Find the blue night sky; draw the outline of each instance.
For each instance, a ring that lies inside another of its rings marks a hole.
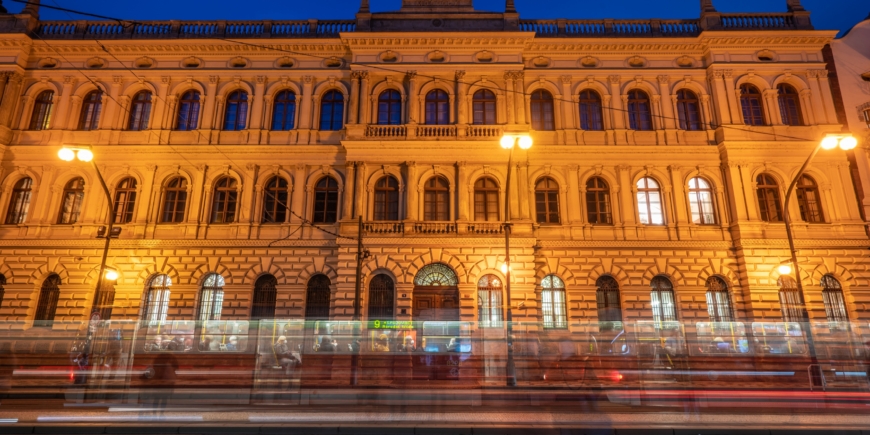
[[[248,19],[351,19],[358,9],[360,1],[354,0],[184,0],[42,0],[43,4],[60,6],[114,17],[141,20],[154,20],[177,19],[181,20]],[[557,0],[514,0],[522,18],[693,18],[699,16],[699,0],[611,0],[607,1]],[[866,0],[803,0],[804,7],[812,12],[812,21],[817,29],[846,30],[869,15],[870,3]],[[785,0],[714,0],[714,4],[721,12],[774,12],[785,11]],[[370,0],[374,12],[395,10],[401,6],[401,0]],[[503,11],[505,0],[475,0],[475,7],[479,10]],[[45,9],[41,14],[42,19],[80,19],[85,18]],[[3,4],[12,11],[20,10],[23,6],[8,0]]]

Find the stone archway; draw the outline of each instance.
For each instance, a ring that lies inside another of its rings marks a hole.
[[[458,321],[460,317],[458,279],[456,273],[448,265],[441,263],[432,263],[421,268],[416,275],[414,280],[413,303],[413,320],[418,321]]]

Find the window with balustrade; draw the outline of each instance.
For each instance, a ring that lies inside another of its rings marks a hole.
[[[379,96],[378,100],[377,125],[398,125],[402,124],[402,97],[399,91],[391,89],[383,91]]]
[[[237,90],[232,92],[227,96],[225,108],[223,128],[224,131],[240,131],[245,129],[248,113],[248,96],[247,92],[241,90]]]
[[[779,297],[781,308],[782,318],[784,322],[803,322],[805,318],[803,311],[804,309],[803,299],[796,282],[792,277],[783,275],[779,277],[777,283],[779,287]]]
[[[450,198],[449,183],[446,178],[439,176],[435,176],[426,181],[424,188],[424,220],[429,221],[450,221]]]
[[[166,321],[168,311],[171,292],[172,280],[168,275],[160,274],[151,278],[148,283],[142,307],[142,319],[150,325],[162,323]]]
[[[596,280],[596,297],[598,317],[599,322],[622,322],[622,315],[618,281],[610,275],[603,275]]]
[[[78,177],[69,181],[65,186],[62,194],[61,205],[58,218],[58,224],[73,224],[79,221],[83,204],[85,189],[85,184],[82,178]]]
[[[653,130],[652,116],[650,103],[650,99],[646,92],[636,89],[628,92],[627,99],[627,108],[629,120],[629,128],[633,130],[645,131],[649,131]]]
[[[390,320],[394,318],[395,306],[395,287],[393,279],[389,276],[385,274],[378,274],[373,277],[369,284],[368,320]]]
[[[848,313],[841,284],[834,276],[827,274],[821,278],[822,293],[827,320],[831,326],[837,329],[845,329],[849,323]]]
[[[161,217],[161,223],[181,223],[184,219],[186,207],[188,191],[188,181],[183,177],[174,177],[167,182],[164,187],[162,208]]]
[[[701,112],[699,99],[695,93],[687,89],[682,89],[677,92],[677,111],[680,129],[694,131],[702,130]]]
[[[485,221],[494,222],[499,221],[499,188],[498,184],[493,178],[487,177],[483,177],[476,181],[474,187],[474,221]]]
[[[119,182],[115,190],[113,214],[114,223],[119,224],[132,223],[137,193],[137,181],[131,177],[126,177]]]
[[[586,89],[579,94],[579,104],[580,124],[581,130],[594,131],[604,130],[603,121],[602,100],[599,94],[591,89]]]
[[[213,192],[211,218],[209,222],[215,224],[230,223],[234,223],[237,210],[238,190],[236,178],[226,176],[218,179],[215,183]]]
[[[297,101],[295,92],[288,90],[284,90],[277,93],[274,98],[272,110],[272,118],[271,131],[288,131],[295,128],[296,108]]]
[[[102,106],[102,101],[103,95],[102,91],[91,91],[83,98],[80,116],[78,126],[78,130],[85,131],[95,130],[99,128],[99,122]]]
[[[337,90],[329,90],[321,97],[320,118],[320,131],[340,131],[343,127],[344,105],[344,97],[342,93]]]
[[[329,319],[330,311],[331,289],[330,291],[331,282],[329,278],[322,274],[318,274],[311,277],[308,282],[306,290],[305,320],[325,320]]]
[[[60,292],[61,278],[56,274],[50,274],[43,282],[40,289],[36,312],[34,318],[34,326],[51,326],[55,319],[59,300]]]
[[[262,223],[286,223],[289,205],[289,183],[285,178],[278,176],[274,176],[264,185],[263,196],[263,208]]]
[[[637,194],[637,203],[640,223],[646,225],[665,225],[664,213],[660,186],[656,180],[650,177],[644,177],[636,182]]]
[[[545,90],[539,89],[531,93],[530,101],[531,121],[532,129],[542,131],[555,131],[555,117],[554,100],[552,94]]]
[[[225,280],[221,275],[214,273],[210,273],[205,278],[202,283],[199,295],[199,311],[198,321],[207,321],[220,320],[221,315],[224,292],[223,288],[225,284]]]
[[[740,102],[744,123],[751,126],[761,126],[766,125],[762,100],[762,96],[758,88],[750,84],[742,84],[739,88]]]
[[[28,128],[29,130],[38,131],[49,129],[52,111],[54,92],[52,91],[44,91],[39,94],[35,100]]]
[[[591,177],[586,184],[586,194],[587,216],[589,223],[595,225],[613,225],[611,203],[611,196],[609,186],[603,178],[599,177]]]
[[[673,285],[669,279],[663,276],[655,276],[651,282],[651,307],[654,321],[659,324],[663,322],[669,322],[677,320],[675,297]]]
[[[251,320],[271,319],[275,319],[275,314],[277,299],[277,279],[272,275],[266,274],[259,277],[255,283],[252,300]]]
[[[777,99],[780,111],[782,123],[786,125],[795,126],[804,125],[802,117],[799,94],[795,88],[788,84],[782,83],[777,86]]]
[[[495,93],[489,90],[480,90],[474,93],[472,101],[473,111],[473,125],[493,125],[497,124],[497,99]]]
[[[177,117],[175,127],[176,130],[183,131],[190,131],[198,129],[198,124],[200,112],[200,93],[192,90],[184,93],[179,100]]]
[[[449,99],[448,93],[439,89],[428,92],[425,98],[424,113],[425,111],[425,124],[430,125],[448,125],[450,122]]]
[[[721,278],[717,276],[710,276],[706,282],[706,298],[708,314],[711,322],[733,322],[733,313],[731,305],[730,294],[726,282]]]
[[[487,274],[480,278],[478,282],[478,318],[479,326],[483,328],[499,328],[503,326],[503,284],[500,278],[491,274]]]
[[[822,211],[820,194],[818,186],[814,179],[807,175],[802,175],[797,184],[796,195],[801,217],[805,222],[812,223],[824,223],[824,216]]]
[[[140,131],[148,129],[152,106],[152,93],[148,91],[139,91],[131,100],[127,130],[132,131]]]
[[[381,178],[376,182],[374,190],[374,206],[373,217],[375,221],[399,221],[399,184],[395,177],[387,175]]]
[[[560,329],[567,328],[567,306],[565,285],[562,279],[555,275],[549,275],[544,277],[541,283],[542,290],[541,295],[541,307],[543,318],[543,325],[545,329]]]
[[[710,184],[706,179],[699,177],[695,177],[690,179],[688,184],[689,192],[688,191],[690,209],[693,223],[699,225],[712,225],[716,224],[716,220],[713,194],[713,190]]]
[[[544,177],[537,181],[535,189],[536,222],[540,224],[560,224],[559,185],[555,180],[549,177]]]
[[[315,186],[314,191],[314,207],[312,219],[312,223],[337,223],[338,215],[339,186],[337,181],[332,176],[328,176],[320,179]]]
[[[24,224],[28,214],[32,195],[33,180],[29,177],[24,177],[16,182],[11,193],[10,201],[7,211],[5,222],[8,225]]]
[[[782,207],[780,197],[780,191],[777,181],[769,174],[764,173],[758,175],[756,179],[756,189],[759,207],[760,216],[763,221],[772,222],[780,222],[783,220],[782,215]]]

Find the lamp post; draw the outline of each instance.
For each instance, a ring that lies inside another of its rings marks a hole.
[[[83,146],[70,147],[64,146],[58,153],[58,157],[64,161],[70,162],[76,159],[86,163],[90,162],[97,175],[99,181],[108,203],[108,222],[105,233],[105,243],[100,265],[92,307],[90,319],[94,320],[95,313],[99,312],[97,305],[98,301],[98,297],[102,288],[103,279],[114,280],[119,276],[115,270],[106,270],[107,255],[110,247],[110,241],[114,234],[113,227],[114,220],[113,203],[110,192],[99,169],[93,159],[93,153],[89,147]]]
[[[510,236],[512,224],[510,220],[510,185],[511,177],[513,152],[516,145],[525,150],[531,148],[533,141],[530,136],[523,134],[506,134],[500,141],[501,147],[510,151],[509,156],[505,190],[504,220],[505,246],[505,262],[504,266],[505,280],[505,296],[507,304],[507,327],[506,331],[507,353],[506,380],[506,385],[511,387],[516,386],[516,374],[513,353],[512,315],[511,292]]]
[[[792,269],[795,274],[795,280],[802,310],[802,316],[806,326],[807,342],[813,365],[817,367],[817,356],[815,350],[812,328],[810,324],[809,314],[804,293],[799,265],[797,259],[797,251],[795,247],[789,210],[789,206],[794,189],[812,160],[821,149],[831,150],[839,146],[844,151],[854,149],[857,145],[857,140],[849,134],[827,134],[819,143],[810,154],[792,180],[787,190],[784,205],[784,221],[791,257],[791,268],[786,264],[781,264],[778,269],[781,274],[788,275]],[[813,376],[819,376],[818,372],[813,371]]]

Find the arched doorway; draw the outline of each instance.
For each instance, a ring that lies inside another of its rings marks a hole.
[[[456,273],[447,265],[440,263],[434,263],[423,267],[416,275],[414,281],[415,285],[413,296],[413,320],[418,321],[459,321],[459,298],[458,279]]]

